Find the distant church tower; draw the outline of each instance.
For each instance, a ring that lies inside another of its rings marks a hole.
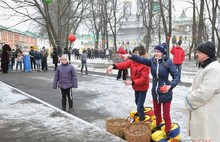
[[[186,10],[183,10],[179,18],[182,19],[186,19],[187,17],[185,11]]]
[[[123,2],[123,6],[124,12],[123,10],[124,13],[125,18],[126,17],[131,15],[131,10],[132,2],[129,0],[124,0]]]

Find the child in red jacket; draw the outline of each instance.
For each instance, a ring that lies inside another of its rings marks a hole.
[[[117,56],[119,57],[115,57],[119,59],[118,60],[117,62],[124,62],[124,60],[121,56],[121,55],[126,54],[127,54],[127,52],[124,48],[123,46],[120,46],[118,50],[117,51]],[[118,69],[118,71],[117,78],[115,79],[119,80],[121,77],[122,75],[122,79],[125,80],[126,80],[127,76],[126,78],[128,72],[127,69]]]
[[[176,45],[175,47],[174,44],[170,52],[173,56],[173,63],[176,69],[180,76],[181,78],[181,66],[185,58],[185,52],[180,45],[181,45],[181,44],[180,40]]]
[[[124,84],[127,85],[132,85],[133,90],[134,88],[135,98],[135,102],[137,106],[137,111],[139,115],[139,120],[141,121],[145,120],[144,108],[144,104],[146,96],[146,93],[149,87],[149,67],[147,66],[131,60],[127,60],[121,63],[117,63],[112,65],[107,68],[107,73],[111,73],[112,71],[112,69],[126,69],[130,68],[130,71],[131,75],[130,80],[124,80]],[[146,52],[143,46],[142,45],[135,47],[133,50],[133,54],[135,54],[141,56],[145,56]]]

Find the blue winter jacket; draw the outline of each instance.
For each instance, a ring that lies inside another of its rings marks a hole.
[[[56,71],[55,74],[53,84],[53,88],[56,89],[57,87],[58,85],[58,87],[63,89],[72,88],[78,88],[77,76],[74,68],[71,64],[62,64],[58,66]]]
[[[157,59],[157,61],[154,57],[150,58],[144,58],[140,56],[134,55],[132,55],[131,59],[138,62],[148,66],[150,66],[151,70],[152,78],[153,76],[152,83],[152,96],[155,101],[156,99],[158,103],[163,103],[168,102],[172,100],[172,90],[178,83],[180,79],[180,76],[176,70],[171,60],[166,56],[165,56],[163,60],[161,59]],[[169,85],[171,85],[171,89],[166,93],[164,93],[160,92],[160,87],[164,85],[164,84]],[[171,75],[172,79],[173,80],[169,81],[169,75]]]

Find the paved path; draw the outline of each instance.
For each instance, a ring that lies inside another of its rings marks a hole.
[[[8,92],[4,84],[0,84],[0,89],[5,91],[1,91],[0,96],[0,117],[0,141],[9,142],[15,141],[18,142],[67,142],[71,141],[74,142],[98,142],[123,141],[123,140],[100,129],[96,126],[91,125],[89,122],[95,119],[103,119],[107,117],[101,114],[87,110],[83,109],[84,104],[89,98],[85,92],[81,92],[81,95],[75,96],[74,106],[75,110],[72,115],[63,111],[59,109],[60,107],[60,91],[52,89],[51,85],[54,72],[51,70],[43,72],[33,72],[29,73],[19,72],[15,72],[7,74],[0,74],[0,80],[16,88],[11,88]],[[84,77],[78,77],[81,82],[92,78],[88,76]],[[95,97],[96,93],[92,94],[90,92],[90,96]],[[17,98],[18,95],[19,100],[13,100],[13,98]],[[86,120],[84,121],[78,118]],[[43,119],[43,122],[39,121]],[[81,100],[80,102],[76,100]],[[20,90],[25,92],[18,91]]]

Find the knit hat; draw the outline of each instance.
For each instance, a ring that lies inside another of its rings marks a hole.
[[[166,47],[166,43],[163,43],[158,45],[153,49],[159,50],[161,53],[166,54],[167,54]]]
[[[215,57],[215,52],[216,54],[215,48],[215,44],[213,42],[207,41],[209,42],[200,43],[197,48],[197,50],[204,53],[210,57]]]

